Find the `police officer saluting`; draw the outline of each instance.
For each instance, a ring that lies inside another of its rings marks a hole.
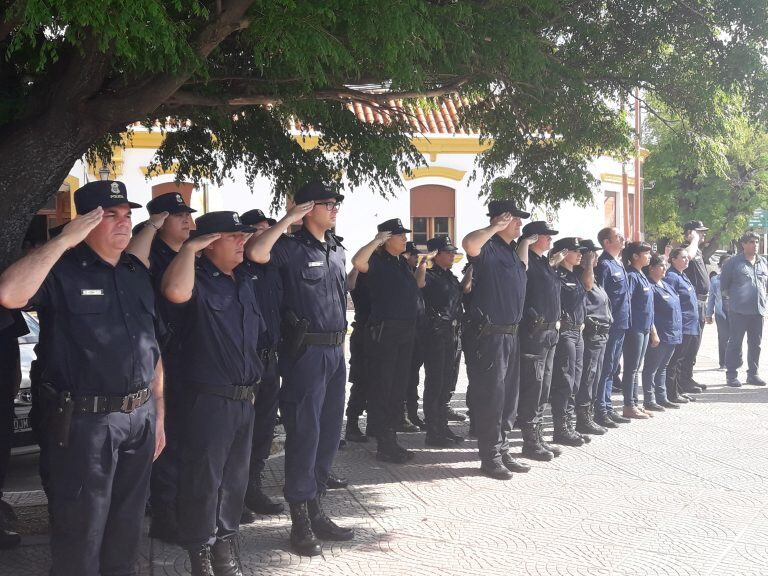
[[[521,379],[519,407],[517,421],[522,430],[523,440],[523,455],[534,460],[547,461],[560,454],[561,450],[544,442],[542,435],[542,422],[543,412],[549,397],[555,348],[558,340],[558,322],[561,315],[560,292],[560,281],[555,269],[566,253],[557,251],[551,258],[545,253],[552,247],[552,236],[559,234],[546,221],[534,221],[523,227],[523,238],[532,237],[536,240],[529,245],[526,294],[523,316],[523,331],[520,339],[521,359]]]
[[[403,404],[413,352],[420,296],[419,289],[425,285],[426,258],[419,263],[415,272],[411,271],[405,259],[401,258],[406,248],[406,234],[411,231],[404,227],[399,219],[390,219],[377,226],[378,233],[373,240],[359,250],[352,259],[352,264],[359,272],[368,274],[371,297],[371,312],[368,324],[370,348],[370,372],[372,380],[368,401],[369,422],[377,439],[377,459],[395,463],[403,463],[413,458],[413,453],[397,444],[396,431],[403,414]]]
[[[263,330],[263,321],[250,277],[242,268],[244,245],[253,229],[242,224],[236,212],[220,211],[207,213],[196,220],[197,230],[168,267],[162,282],[162,294],[173,307],[180,335],[183,358],[179,365],[178,378],[185,395],[184,421],[181,444],[179,498],[179,543],[189,551],[193,575],[242,575],[236,539],[247,486],[254,414],[253,402],[262,372],[257,346],[259,333]],[[196,262],[197,252],[203,253]]]
[[[426,325],[424,343],[425,357],[424,408],[427,431],[425,442],[427,446],[449,447],[465,440],[461,436],[454,434],[448,426],[447,406],[458,375],[459,334],[462,315],[462,298],[463,290],[458,278],[450,271],[458,249],[447,236],[439,236],[428,240],[427,245],[428,252],[436,252],[433,261],[433,266],[426,271],[425,286],[422,290],[426,312]]]
[[[597,251],[602,250],[589,239],[581,239],[580,244],[589,250],[583,257],[581,265],[575,269],[581,272],[586,291],[585,324],[583,333],[584,347],[581,382],[576,393],[576,431],[582,434],[602,435],[607,431],[605,427],[597,424],[593,419],[594,401],[603,363],[607,339],[612,321],[611,304],[606,291],[594,280],[594,269],[597,264]],[[618,427],[611,420],[610,427]]]
[[[530,214],[518,209],[512,200],[494,200],[489,203],[490,226],[471,232],[461,242],[473,268],[472,295],[468,316],[465,355],[471,395],[471,415],[478,441],[478,448],[482,472],[489,477],[502,480],[511,478],[512,471],[526,472],[530,467],[510,457],[507,435],[516,414],[520,380],[520,366],[518,326],[522,317],[526,286],[525,272],[528,259],[528,246],[536,237],[530,237],[515,245],[522,223],[521,218],[527,218]]]
[[[591,289],[593,280],[591,260],[588,256],[586,265],[581,273],[575,268],[580,265],[584,254],[592,254],[587,247],[582,246],[578,238],[570,237],[560,239],[554,243],[551,253],[556,254],[565,249],[566,255],[556,270],[561,284],[561,307],[560,332],[553,362],[553,372],[550,397],[554,426],[553,442],[574,446],[581,446],[585,440],[574,430],[574,399],[581,381],[584,343],[582,333],[586,311],[586,289]]]
[[[685,244],[683,246],[689,255],[689,264],[684,273],[694,286],[698,303],[699,321],[699,331],[692,345],[686,350],[686,354],[680,364],[681,373],[679,379],[679,384],[685,393],[697,393],[706,389],[706,385],[695,381],[693,377],[693,369],[701,343],[706,319],[706,304],[710,287],[709,273],[706,266],[701,249],[701,244],[704,240],[709,229],[699,220],[691,220],[684,225]]]
[[[165,400],[166,410],[166,448],[153,466],[150,487],[150,500],[152,507],[151,537],[174,543],[178,536],[177,507],[178,485],[179,432],[182,418],[182,392],[177,385],[177,365],[179,358],[178,347],[173,342],[173,327],[162,298],[158,296],[157,309],[159,318],[158,327],[158,337],[163,358]],[[197,211],[187,205],[180,193],[171,192],[154,197],[146,206],[150,218],[132,240],[131,245],[138,247],[139,243],[150,243],[149,254],[150,270],[157,295],[160,296],[160,286],[165,270],[189,237],[192,224],[191,214]]]
[[[43,365],[42,384],[50,418],[47,428],[51,441],[48,453],[52,499],[51,575],[91,576],[134,573],[152,462],[164,445],[161,369],[155,331],[155,299],[148,269],[140,259],[126,252],[131,232],[131,209],[140,206],[127,200],[125,184],[114,181],[90,182],[75,192],[74,198],[78,216],[65,227],[59,236],[9,267],[0,277],[0,306],[17,309],[30,304],[42,312],[41,340],[45,342],[46,359]]]
[[[274,501],[262,491],[262,475],[266,461],[270,454],[277,416],[279,395],[278,350],[281,320],[280,312],[283,290],[280,272],[272,263],[257,264],[246,259],[242,265],[253,281],[253,286],[265,324],[265,330],[259,333],[258,351],[263,367],[262,377],[254,404],[255,412],[248,487],[245,498],[245,506],[255,513],[271,515],[283,512],[284,508],[282,503]],[[252,238],[256,238],[277,223],[275,219],[269,218],[259,208],[242,213],[241,222],[246,225],[251,226],[256,230]],[[254,521],[248,516],[244,520]]]
[[[346,294],[344,249],[339,238],[332,233],[343,197],[321,182],[310,182],[299,189],[293,197],[295,204],[280,221],[249,243],[247,254],[248,260],[263,264],[270,262],[280,270],[283,283],[283,325],[279,355],[279,367],[282,378],[279,405],[286,432],[284,494],[290,508],[292,523],[290,539],[293,550],[302,555],[319,555],[322,549],[315,536],[329,540],[349,540],[353,538],[353,530],[337,526],[323,511],[319,497],[325,493],[333,459],[338,449],[344,407],[346,368],[343,346],[346,329]],[[293,235],[282,235],[290,226],[303,220],[303,227]]]

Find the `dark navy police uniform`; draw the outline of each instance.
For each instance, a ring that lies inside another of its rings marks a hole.
[[[499,235],[495,235],[483,245],[479,255],[468,258],[473,267],[473,283],[467,322],[465,354],[471,397],[472,419],[477,437],[480,461],[501,463],[503,454],[509,453],[509,445],[506,433],[510,430],[516,416],[520,381],[520,352],[518,336],[518,326],[522,318],[526,289],[526,269],[515,250],[517,245],[507,243]]]
[[[251,278],[241,267],[235,269],[232,276],[222,273],[205,255],[195,263],[195,283],[192,297],[187,303],[172,305],[179,328],[183,358],[178,367],[178,376],[185,400],[181,445],[179,489],[179,543],[190,551],[237,533],[247,486],[254,414],[253,401],[262,373],[262,365],[258,352],[258,340],[264,324]]]
[[[591,290],[586,292],[586,308],[585,325],[583,334],[584,346],[581,381],[576,396],[576,407],[592,409],[593,403],[597,401],[597,390],[603,364],[607,340],[612,322],[612,317],[610,301],[606,292],[596,281]]]
[[[699,329],[694,343],[689,347],[681,364],[681,382],[685,385],[698,385],[693,379],[693,369],[701,343],[706,320],[706,304],[710,288],[710,279],[708,270],[700,248],[690,261],[688,266],[683,272],[689,279],[694,287],[696,293],[699,316]],[[688,223],[685,228],[689,230],[692,223]],[[700,225],[701,222],[694,222]],[[683,247],[687,247],[686,243]]]
[[[580,277],[579,269],[571,271],[560,265],[557,270],[561,286],[560,298],[561,306],[560,332],[553,362],[553,371],[550,395],[550,401],[553,418],[560,419],[570,418],[574,408],[574,399],[581,382],[584,342],[582,334],[586,313],[586,291]]]
[[[560,297],[561,283],[557,273],[551,265],[546,255],[539,256],[533,250],[529,250],[526,292],[523,325],[520,341],[521,355],[521,378],[519,410],[517,420],[521,426],[531,425],[538,426],[541,422],[544,409],[549,398],[552,375],[552,368],[558,336],[557,324],[561,314],[561,306]]]
[[[52,574],[82,576],[134,574],[154,451],[155,409],[149,391],[159,354],[155,328],[155,297],[148,269],[136,258],[124,253],[115,267],[105,262],[84,242],[67,252],[56,263],[30,304],[41,312],[41,342],[45,355],[41,376],[46,406],[43,429],[48,433],[52,528],[51,534]],[[68,432],[63,415],[72,409]]]
[[[460,327],[462,316],[462,289],[458,278],[448,269],[443,269],[434,264],[426,273],[426,284],[422,291],[426,312],[426,326],[424,342],[425,355],[424,411],[429,434],[443,436],[449,431],[447,407],[458,376],[458,366]],[[429,250],[447,250],[453,252],[457,250],[442,238],[437,238],[430,241]]]
[[[343,343],[346,327],[346,292],[344,248],[332,233],[327,232],[323,243],[303,228],[294,234],[281,237],[272,248],[270,262],[280,271],[283,285],[283,318],[285,322],[279,354],[279,367],[282,378],[279,405],[286,431],[284,496],[289,503],[302,503],[313,499],[326,490],[326,483],[340,440],[344,406],[346,371]],[[293,346],[294,341],[286,331],[288,323],[294,331],[296,323],[305,335],[299,347]]]
[[[280,385],[278,367],[278,349],[280,338],[281,315],[280,311],[283,293],[282,280],[279,270],[271,263],[261,265],[247,261],[243,264],[246,273],[250,275],[265,325],[265,329],[258,336],[258,352],[263,365],[262,377],[254,405],[255,412],[250,469],[250,484],[260,487],[262,474],[266,461],[270,454],[277,416]]]
[[[354,318],[349,343],[350,356],[348,381],[352,384],[347,404],[346,412],[347,420],[356,422],[367,408],[367,396],[370,378],[366,327],[370,314],[371,307],[370,296],[370,290],[368,286],[368,275],[364,273],[358,273],[355,287],[350,293],[354,307]]]
[[[368,401],[369,422],[379,442],[380,453],[385,449],[382,445],[394,440],[394,435],[403,415],[403,407],[412,359],[420,295],[414,274],[405,259],[390,254],[380,247],[369,259],[368,277],[371,296],[371,313],[368,323],[370,342],[370,366],[372,381]]]

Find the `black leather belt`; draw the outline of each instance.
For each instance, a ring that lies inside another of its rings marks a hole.
[[[578,324],[570,322],[566,320],[561,320],[560,327],[560,332],[571,331],[580,331],[584,328],[584,324]]]
[[[306,333],[303,338],[302,344],[307,345],[332,346],[338,346],[343,344],[346,335],[346,331],[339,331],[341,332],[325,333]]]
[[[533,331],[542,331],[547,330],[558,329],[560,325],[559,320],[554,322],[532,322],[529,327]]]
[[[221,386],[209,385],[195,383],[191,385],[192,389],[199,393],[204,393],[223,397],[232,400],[253,402],[256,394],[256,385],[248,385],[244,386],[230,385]]]
[[[594,322],[587,322],[585,326],[585,333],[589,335],[605,335],[609,334],[610,330],[610,325],[604,325],[598,324]]]
[[[151,397],[151,388],[146,388],[125,396],[82,396],[72,397],[74,413],[87,414],[103,414],[119,412],[126,413],[130,413],[145,404]]]
[[[496,324],[487,324],[484,328],[484,333],[489,334],[517,334],[519,325],[517,324],[504,325]]]

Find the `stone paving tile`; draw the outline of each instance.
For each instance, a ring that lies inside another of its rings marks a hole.
[[[349,445],[339,452],[334,472],[351,480],[350,489],[329,492],[324,508],[341,524],[355,527],[357,537],[351,542],[325,544],[323,556],[304,559],[288,551],[289,514],[261,518],[241,529],[241,548],[246,575],[323,575],[424,576],[483,575],[609,576],[662,575],[689,576],[766,576],[768,572],[768,462],[768,391],[747,387],[736,391],[725,386],[724,373],[712,369],[715,361],[715,331],[708,326],[695,377],[710,386],[697,403],[619,428],[581,448],[567,448],[563,455],[548,463],[533,462],[529,474],[517,474],[508,482],[497,482],[479,474],[474,440],[445,451],[425,447],[423,433],[402,435],[402,443],[417,453],[413,462],[399,467],[375,461],[375,443]],[[37,576],[47,573],[48,555],[46,537],[28,537],[20,549],[0,553],[1,576]],[[187,556],[180,548],[143,538],[140,576],[172,576],[189,573]],[[263,483],[268,494],[280,497],[283,483],[282,456],[269,460]],[[44,504],[41,492],[9,493],[8,498],[16,507]],[[453,404],[463,411],[466,382],[463,372]],[[520,435],[512,434],[512,453],[520,452]],[[466,435],[467,425],[454,424],[455,431]],[[547,418],[545,435],[551,434],[551,423]]]

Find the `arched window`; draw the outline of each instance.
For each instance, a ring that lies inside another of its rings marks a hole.
[[[455,189],[440,185],[422,185],[411,189],[410,197],[412,240],[418,247],[425,248],[427,240],[436,236],[447,235],[454,239],[455,219]]]

